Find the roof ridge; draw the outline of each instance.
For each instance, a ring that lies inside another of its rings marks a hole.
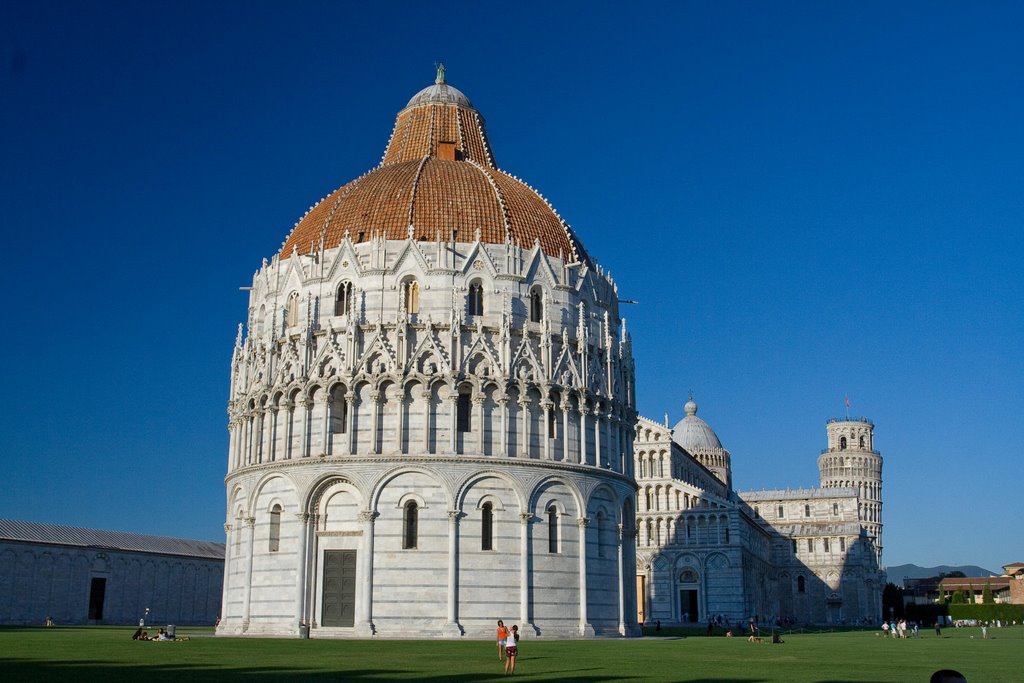
[[[486,168],[474,160],[467,158],[467,161],[475,168],[485,176],[495,195],[502,213],[503,225],[505,233],[505,239],[506,243],[511,242],[511,223],[509,215],[508,208],[503,195],[497,184]]]

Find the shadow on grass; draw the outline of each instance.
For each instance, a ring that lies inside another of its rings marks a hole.
[[[38,681],[43,680],[50,682],[73,681],[78,682],[101,681],[105,683],[131,683],[161,681],[225,682],[262,680],[291,682],[306,681],[361,681],[372,682],[419,681],[429,683],[471,683],[475,681],[506,680],[510,677],[501,672],[448,673],[424,676],[421,672],[383,669],[362,669],[331,671],[300,671],[278,667],[259,667],[213,668],[180,664],[167,666],[159,665],[121,665],[83,661],[49,662],[19,659],[0,659],[4,682]],[[529,667],[516,673],[515,678],[535,678],[582,683],[596,683],[630,680],[633,678],[602,674],[599,668],[532,671]],[[679,677],[675,683],[763,683],[763,678],[691,678]],[[820,683],[858,683],[851,681],[823,681]]]

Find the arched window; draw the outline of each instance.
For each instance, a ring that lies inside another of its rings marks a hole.
[[[418,533],[418,504],[414,501],[410,501],[405,504],[404,511],[403,549],[414,549],[417,547]]]
[[[845,552],[846,548],[846,542],[845,537],[840,537],[839,540],[840,550],[841,552]]]
[[[780,505],[778,507],[778,517],[780,518],[784,518],[784,506]]]
[[[548,518],[549,548],[548,552],[554,554],[559,552],[558,525],[558,512],[555,506],[553,505],[547,509]]]
[[[844,451],[847,447],[847,439],[844,435],[840,440],[840,449]]]
[[[811,515],[811,511],[809,503],[808,505],[805,505],[804,509],[804,513],[805,517],[810,517]]]
[[[754,506],[753,511],[754,509],[754,514],[755,518],[759,518],[760,517],[759,506]]]
[[[865,438],[862,434],[859,439],[859,445],[861,449],[865,448]]]
[[[286,309],[286,327],[296,327],[299,323],[299,296],[297,292],[293,292],[289,297]]]
[[[352,300],[353,290],[351,282],[341,282],[338,288],[336,295],[335,306],[335,315],[346,315],[351,313],[353,301]]]
[[[483,504],[482,508],[481,529],[481,550],[493,550],[493,508],[492,503],[488,502]]]
[[[419,311],[419,289],[418,282],[414,279],[409,279],[403,285],[403,297],[404,307],[407,313],[416,315]]]
[[[543,315],[543,296],[541,288],[538,286],[534,286],[530,292],[530,322],[541,322]]]
[[[281,517],[282,507],[276,503],[270,512],[269,547],[269,552],[278,552],[280,545]]]
[[[833,512],[834,516],[839,514],[839,508],[838,503],[833,503]]]
[[[482,284],[477,280],[470,284],[467,300],[467,304],[468,314],[476,316],[483,315],[483,289]]]
[[[826,554],[830,552],[830,539],[828,538],[824,538],[823,541],[823,550]]]
[[[802,576],[797,576],[797,591],[800,593],[804,593],[806,589],[805,578]]]
[[[471,431],[471,394],[467,391],[460,391],[457,400],[457,431],[463,433],[467,433]]]
[[[812,538],[808,538],[807,541],[807,548],[808,552],[813,553],[814,551],[814,539]]]

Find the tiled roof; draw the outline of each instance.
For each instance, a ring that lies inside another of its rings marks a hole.
[[[347,232],[352,243],[370,241],[376,234],[390,240],[406,240],[411,225],[415,239],[473,242],[479,229],[481,242],[503,244],[506,240],[530,250],[537,240],[545,253],[572,261],[589,261],[576,235],[542,196],[529,186],[496,167],[480,114],[464,100],[415,99],[399,113],[379,167],[339,188],[307,212],[290,233],[281,248],[281,258],[289,258],[294,251],[306,255],[317,249],[338,247]]]
[[[225,554],[225,545],[221,543],[146,535],[120,531],[98,530],[14,520],[0,519],[0,541],[11,541],[141,552],[222,560]]]
[[[282,258],[288,258],[294,250],[307,255],[323,240],[325,249],[341,244],[347,230],[353,243],[368,241],[377,233],[391,240],[406,240],[410,225],[417,240],[432,241],[440,236],[443,241],[473,242],[479,228],[481,242],[503,244],[508,239],[529,250],[537,239],[545,253],[571,260],[582,257],[582,248],[554,211],[534,190],[504,172],[471,162],[445,160],[430,155],[422,159],[385,165],[338,189],[312,209],[295,227],[282,247]]]

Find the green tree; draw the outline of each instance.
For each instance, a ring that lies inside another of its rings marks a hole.
[[[890,582],[884,587],[882,596],[883,616],[887,618],[891,615],[898,617],[904,617],[903,589]]]
[[[963,591],[957,590],[952,593],[951,602],[953,604],[964,604],[965,601]]]
[[[986,582],[982,594],[982,604],[994,604],[994,599],[991,587],[990,582]]]

